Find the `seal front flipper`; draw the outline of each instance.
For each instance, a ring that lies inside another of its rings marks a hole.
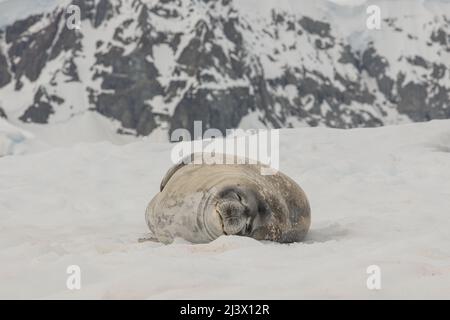
[[[184,161],[179,163],[171,167],[167,172],[163,178],[160,185],[160,192],[162,192],[165,186],[175,172],[185,165]]]
[[[162,180],[160,186],[160,192],[163,191],[163,190],[165,186],[173,175],[181,168],[186,165],[192,162],[193,160],[194,154],[190,154],[182,159],[182,160],[170,168],[165,175]]]
[[[138,242],[141,243],[149,241],[154,242],[159,242],[157,238],[150,233],[145,234],[143,237],[138,238]]]

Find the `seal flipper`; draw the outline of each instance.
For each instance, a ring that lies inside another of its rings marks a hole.
[[[175,173],[177,171],[184,166],[192,162],[194,157],[194,154],[190,154],[182,159],[181,161],[170,168],[165,175],[162,180],[160,186],[160,192],[163,191],[164,188],[170,179]]]
[[[142,237],[138,238],[138,243],[141,243],[149,241],[154,242],[159,242],[157,238],[152,234],[150,233],[148,233]]]
[[[160,192],[163,191],[164,188],[167,183],[176,171],[185,165],[185,163],[181,162],[171,167],[167,172],[163,178],[160,185]]]

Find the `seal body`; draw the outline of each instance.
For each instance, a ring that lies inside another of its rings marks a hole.
[[[151,201],[146,210],[146,220],[151,232],[156,239],[164,243],[171,243],[175,237],[179,237],[194,243],[204,243],[212,241],[222,235],[239,235],[252,237],[258,240],[267,240],[285,243],[301,241],[305,237],[310,225],[310,205],[304,192],[294,181],[279,171],[271,175],[261,175],[262,165],[258,163],[254,164],[227,164],[207,163],[193,159],[202,155],[192,155],[190,162],[184,161],[170,169],[162,181],[160,191]],[[246,163],[242,160],[237,163]]]

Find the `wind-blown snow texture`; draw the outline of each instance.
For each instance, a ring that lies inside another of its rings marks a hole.
[[[28,123],[47,124],[64,124],[81,117],[90,109],[108,119],[111,136],[116,132],[151,136],[157,140],[167,140],[168,133],[181,127],[192,130],[193,120],[203,120],[204,128],[213,127],[223,131],[230,128],[327,126],[340,128],[369,127],[415,121],[450,118],[449,96],[450,92],[450,7],[449,1],[375,1],[381,8],[382,30],[369,30],[366,26],[368,1],[352,1],[356,6],[340,6],[324,0],[288,0],[272,1],[250,0],[121,0],[61,0],[53,11],[49,1],[42,1],[39,6],[45,13],[34,12],[29,18],[8,23],[0,33],[0,105],[12,123],[28,130]],[[66,8],[69,2],[81,6],[82,20],[80,31],[66,28]]]
[[[56,148],[38,153],[3,157],[0,161],[0,298],[305,298],[450,298],[450,120],[370,129],[343,130],[322,128],[281,129],[281,169],[301,185],[308,195],[312,208],[312,227],[305,243],[287,245],[265,243],[242,237],[222,237],[209,244],[192,245],[181,240],[171,245],[136,241],[147,231],[144,219],[145,206],[158,191],[160,180],[170,165],[171,144],[151,143],[149,139],[121,146],[105,143],[80,144],[70,148]],[[82,290],[70,292],[66,287],[66,267],[73,264],[81,266]],[[382,273],[382,290],[372,292],[366,288],[366,267],[378,264]]]

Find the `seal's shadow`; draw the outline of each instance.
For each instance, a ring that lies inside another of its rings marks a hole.
[[[317,243],[321,243],[334,240],[340,240],[347,237],[349,234],[349,230],[338,224],[336,223],[320,228],[315,228],[310,230],[306,236],[303,242],[308,244]]]
[[[450,131],[449,133],[443,134],[440,135],[436,140],[429,144],[428,143],[428,147],[430,147],[434,150],[433,151],[441,152],[450,153]]]

